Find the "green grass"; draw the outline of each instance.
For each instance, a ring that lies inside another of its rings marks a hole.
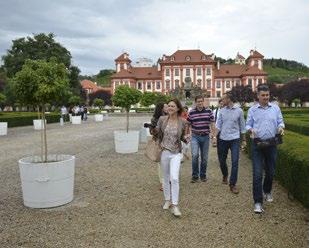
[[[301,77],[309,77],[309,71],[304,71],[293,69],[295,70],[290,70],[277,67],[273,67],[268,65],[264,65],[263,69],[268,73],[268,81],[271,82],[282,83],[286,83],[291,81],[296,80]]]

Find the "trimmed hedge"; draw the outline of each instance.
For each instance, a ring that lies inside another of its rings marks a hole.
[[[308,151],[309,143],[309,137],[290,131],[286,131],[283,140],[283,144],[278,146],[278,153],[276,167],[276,172],[275,177],[281,185],[283,185],[294,198],[300,201],[307,208],[309,208],[309,155]],[[250,158],[251,158],[251,140],[247,134],[247,151]]]
[[[308,136],[309,134],[309,120],[306,122],[305,120],[299,119],[293,119],[287,118],[283,121],[285,122],[286,129],[301,134]]]
[[[9,128],[13,127],[24,126],[33,125],[33,121],[34,119],[38,119],[38,117],[37,113],[31,112],[14,112],[6,113],[5,111],[5,114],[0,114],[0,122],[8,122],[8,126]],[[49,113],[51,114],[46,114],[47,123],[54,123],[59,122],[60,118],[60,114],[58,113]]]

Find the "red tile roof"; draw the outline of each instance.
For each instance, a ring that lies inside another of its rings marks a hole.
[[[114,60],[117,62],[121,62],[119,61],[125,62],[129,62],[130,64],[131,60],[129,58],[129,54],[128,53],[124,53],[122,54],[117,58]]]
[[[198,49],[196,50],[177,50],[176,52],[169,56],[164,55],[163,55],[163,59],[160,62],[164,64],[165,63],[184,63],[201,62],[205,61],[206,62],[215,62],[211,57],[210,55],[207,55],[200,50]],[[164,56],[165,56],[165,60],[164,57]]]
[[[92,89],[92,91],[96,91],[102,89],[102,87],[98,86],[93,82],[89,80],[85,80],[87,79],[81,81],[81,85],[83,89]]]
[[[112,75],[111,78],[123,78],[142,79],[161,79],[161,73],[162,72],[158,71],[157,67],[133,67],[128,70],[122,70]]]
[[[249,58],[264,58],[264,56],[257,51],[256,50],[252,50],[251,49]],[[252,56],[251,54],[252,52]]]
[[[223,78],[238,77],[253,75],[259,75],[257,76],[267,75],[267,73],[265,71],[261,70],[256,66],[250,67],[246,65],[240,65],[236,64],[226,65],[222,64],[224,65],[221,65],[219,70],[215,69],[215,78]]]

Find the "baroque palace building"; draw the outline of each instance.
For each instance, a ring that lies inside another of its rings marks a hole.
[[[166,94],[176,90],[183,92],[184,96],[190,98],[195,88],[201,89],[203,94],[209,98],[210,102],[215,102],[226,92],[232,89],[233,86],[240,85],[250,85],[254,91],[258,85],[266,82],[267,78],[267,74],[263,69],[263,60],[264,56],[255,50],[251,50],[246,63],[245,58],[238,53],[235,59],[235,64],[220,64],[220,62],[215,60],[214,54],[208,55],[199,50],[178,50],[171,55],[164,55],[158,61],[156,66],[132,66],[128,53],[123,53],[115,60],[116,66],[116,72],[111,78],[111,82],[112,92],[114,92],[117,86],[126,84],[143,92],[158,92]]]

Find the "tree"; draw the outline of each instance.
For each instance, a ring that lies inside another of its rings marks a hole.
[[[80,85],[78,81],[79,69],[75,66],[71,66],[71,61],[72,57],[69,51],[59,43],[55,42],[55,35],[52,33],[47,34],[41,33],[32,37],[20,38],[12,41],[13,43],[11,49],[8,50],[7,54],[2,57],[4,62],[3,67],[6,72],[8,77],[11,78],[19,71],[23,68],[22,67],[27,59],[36,60],[43,60],[47,61],[56,60],[57,63],[63,63],[66,68],[68,69],[69,73],[70,87],[74,94],[79,94]]]
[[[171,96],[162,94],[160,93],[155,93],[155,97],[154,104],[156,105],[161,102],[166,103],[171,99]]]
[[[98,90],[90,94],[89,95],[89,104],[92,105],[94,100],[94,99],[98,98],[103,100],[104,101],[104,105],[112,105],[112,102],[111,97],[112,97],[110,92],[105,90]]]
[[[145,106],[146,107],[151,106],[149,105],[155,104],[156,98],[156,94],[151,92],[144,92],[141,98],[141,105]]]
[[[307,79],[301,79],[303,80],[292,81],[286,84],[282,87],[280,96],[279,100],[285,102],[290,106],[293,101],[293,100],[298,99],[300,100],[300,104],[303,105],[303,103],[309,101],[309,80]]]
[[[75,96],[71,96],[69,99],[68,103],[72,106],[79,105],[81,102],[81,100],[79,96],[73,95]]]
[[[240,103],[241,107],[244,107],[245,103],[249,103],[254,101],[254,94],[250,86],[249,86],[237,85],[239,86],[234,86],[230,92],[234,101],[238,101]]]
[[[104,104],[104,101],[102,99],[96,98],[95,100],[94,98],[93,104],[94,106],[99,107],[100,111],[101,110]]]
[[[1,107],[2,103],[3,105],[6,100],[6,96],[5,95],[0,93],[0,105]]]
[[[124,108],[126,111],[127,119],[126,126],[126,130],[128,133],[129,129],[129,113],[131,106],[139,102],[142,96],[142,93],[138,90],[134,88],[131,88],[127,85],[123,85],[117,87],[115,92],[112,98],[112,100],[115,106],[118,106]]]
[[[62,98],[67,96],[69,89],[69,83],[68,74],[65,65],[61,63],[57,63],[54,59],[48,62],[43,60],[27,60],[20,71],[16,73],[12,80],[17,99],[23,104],[27,104],[36,105],[40,107],[44,127],[42,135],[42,142],[44,146],[42,144],[42,161],[47,162],[47,146],[46,127],[45,108],[46,104],[56,101],[61,101]]]

